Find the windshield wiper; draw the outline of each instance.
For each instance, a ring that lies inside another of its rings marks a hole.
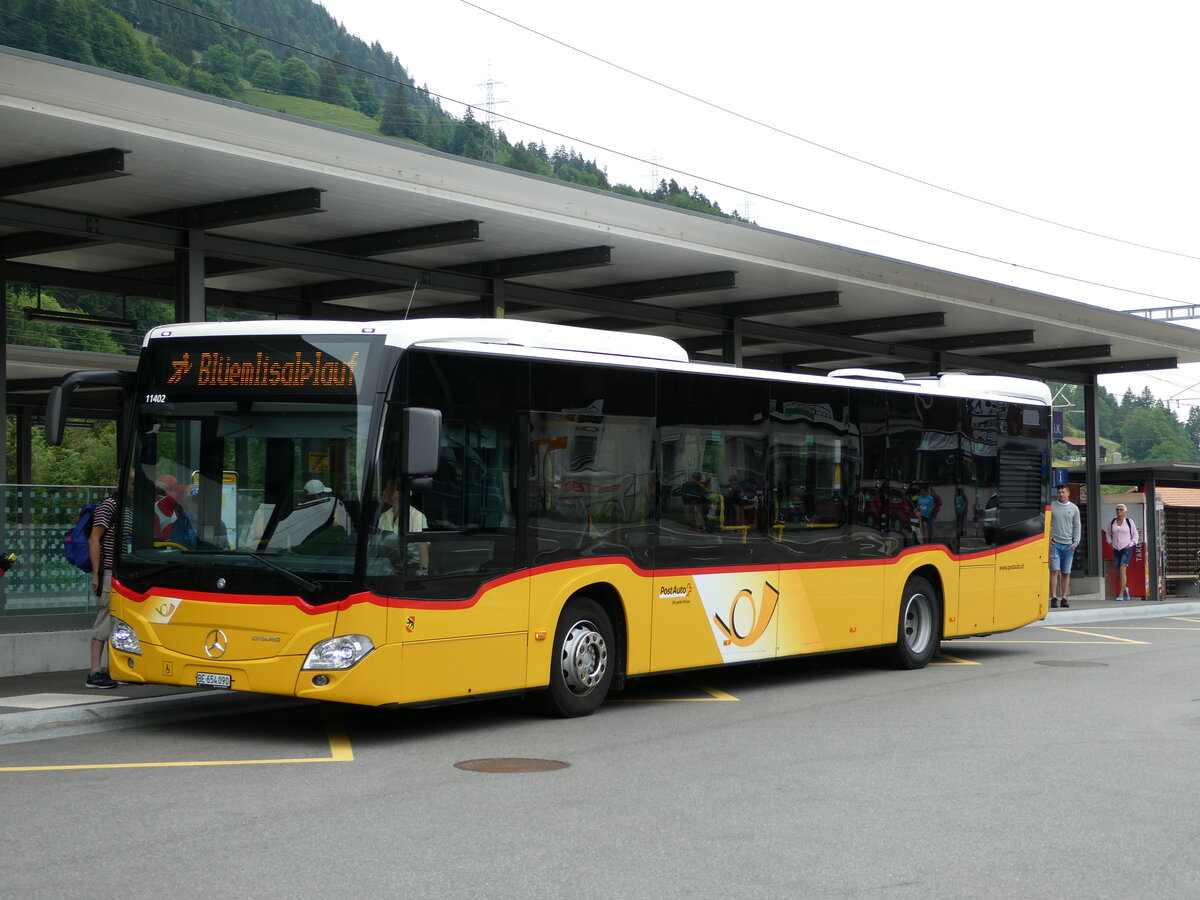
[[[320,588],[319,584],[308,580],[296,573],[277,563],[260,553],[249,552],[244,554],[259,561],[280,573],[294,583],[302,587],[311,592],[317,592]]]

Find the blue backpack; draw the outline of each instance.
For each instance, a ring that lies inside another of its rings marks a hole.
[[[73,526],[64,538],[64,554],[70,563],[86,573],[92,573],[89,539],[93,523],[94,513],[99,504],[91,503],[82,507]]]

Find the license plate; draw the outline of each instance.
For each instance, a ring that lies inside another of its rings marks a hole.
[[[201,686],[227,689],[231,687],[231,676],[227,674],[209,673],[200,672],[196,674],[196,685]]]

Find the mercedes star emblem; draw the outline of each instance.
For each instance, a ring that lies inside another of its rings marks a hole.
[[[222,657],[227,649],[228,643],[228,639],[225,633],[218,629],[212,629],[206,636],[204,642],[204,650],[207,656],[214,659]]]

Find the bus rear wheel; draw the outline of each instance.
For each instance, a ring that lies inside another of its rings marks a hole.
[[[548,712],[563,717],[577,717],[591,714],[600,706],[606,697],[613,680],[615,656],[614,631],[608,615],[599,604],[589,598],[576,598],[567,603],[561,615],[556,629],[547,700]]]
[[[937,594],[929,581],[921,577],[912,577],[906,584],[901,598],[897,634],[897,641],[892,654],[892,661],[898,669],[917,669],[925,667],[933,657],[939,645],[940,621],[940,604]]]

